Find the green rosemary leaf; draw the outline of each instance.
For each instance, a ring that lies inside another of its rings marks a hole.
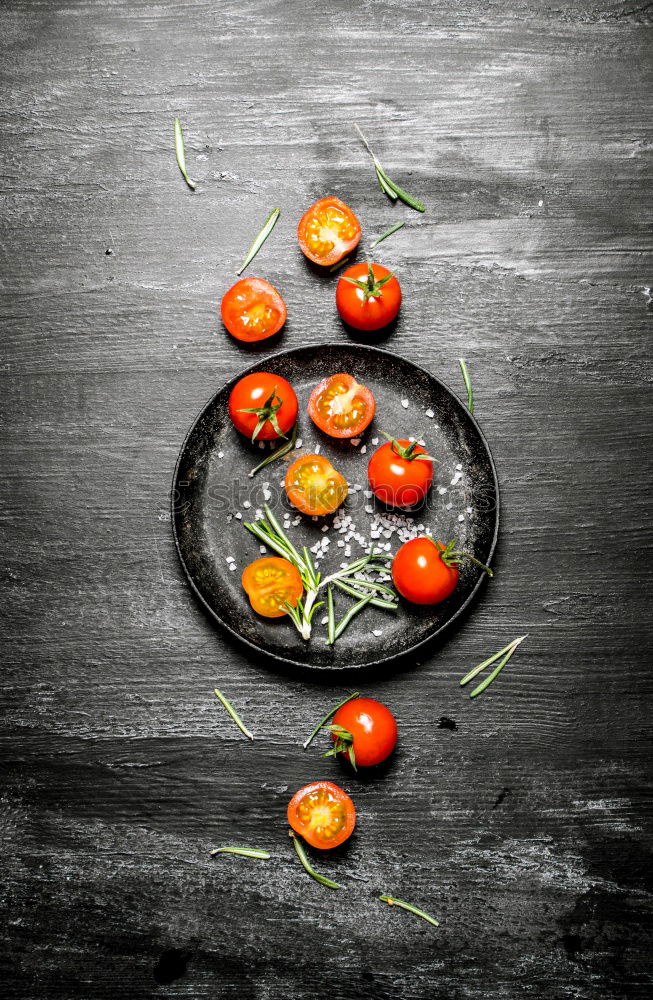
[[[373,593],[358,601],[355,605],[353,605],[337,626],[335,633],[335,639],[337,639],[341,636],[352,620],[373,598]]]
[[[218,688],[214,689],[214,693],[233,720],[246,737],[252,740],[255,738],[252,734],[246,727],[238,714],[226,697],[222,693]]]
[[[332,586],[328,584],[327,591],[327,601],[328,623],[328,644],[332,644],[335,640],[335,613],[333,595]]]
[[[188,186],[194,191],[196,187],[195,182],[191,180],[187,172],[186,166],[184,141],[181,123],[179,118],[174,118],[174,138],[176,157],[179,168],[182,175]]]
[[[380,189],[384,193],[394,201],[396,201],[398,196],[391,186],[386,182],[385,175],[379,163],[375,159],[375,164],[376,174]]]
[[[404,901],[390,896],[382,895],[377,898],[382,901],[387,903],[391,906],[395,905],[422,918],[436,927],[439,926],[439,921],[434,918],[422,910]]]
[[[290,835],[293,839],[295,850],[304,868],[309,875],[320,883],[330,888],[337,889],[342,888],[339,884],[325,876],[318,873],[311,866],[304,848],[298,837],[292,831]]]
[[[275,226],[280,214],[280,208],[275,208],[269,214],[264,225],[258,234],[248,252],[243,263],[237,273],[239,276],[243,271],[251,262],[257,254]]]
[[[295,424],[290,438],[282,445],[276,449],[265,458],[249,473],[249,477],[253,477],[260,470],[278,459],[283,457],[295,448],[297,437],[297,424]]]
[[[329,270],[332,273],[337,271],[349,263],[350,257],[348,256],[341,260],[337,262],[330,267]]]
[[[384,232],[372,242],[370,248],[373,248],[406,225],[404,221],[400,221],[388,229]]]
[[[240,847],[229,847],[222,847],[211,850],[210,854],[213,856],[223,853],[233,854],[247,857],[267,860],[272,856],[267,852],[262,850]]]
[[[467,392],[468,400],[468,409],[473,415],[474,409],[473,390],[470,376],[464,359],[460,358],[459,363]]]
[[[370,606],[372,606],[386,610],[391,610],[396,611],[398,607],[397,602],[388,600],[374,596],[370,602]],[[353,586],[343,580],[335,580],[334,585],[344,592],[352,596],[359,598],[367,596],[358,590]],[[359,583],[362,581],[355,581]]]
[[[329,721],[342,706],[354,699],[360,697],[360,692],[354,692],[348,696],[342,701],[328,712],[321,720],[304,743],[302,748],[306,749],[325,724]]]
[[[483,692],[494,680],[507,664],[517,648],[526,636],[523,636],[513,642],[505,656],[494,669],[470,694],[470,698],[474,698]]]

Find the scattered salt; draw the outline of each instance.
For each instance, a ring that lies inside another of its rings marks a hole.
[[[429,408],[425,412],[426,417],[432,419],[435,415],[433,410]]]
[[[409,404],[409,400],[407,399],[402,399],[401,402],[402,407],[406,409],[408,408]]]

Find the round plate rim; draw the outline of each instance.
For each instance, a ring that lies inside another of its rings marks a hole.
[[[179,450],[172,479],[171,502],[171,521],[176,550],[186,577],[193,592],[210,615],[221,627],[239,642],[255,652],[278,662],[301,670],[335,674],[344,671],[363,670],[388,664],[396,659],[407,657],[415,653],[451,627],[454,623],[472,603],[485,580],[482,574],[464,602],[451,617],[434,631],[408,648],[373,661],[351,663],[345,668],[300,661],[270,651],[256,644],[236,631],[226,623],[208,602],[198,588],[185,561],[177,531],[175,504],[175,494],[179,469],[187,444],[197,425],[211,406],[218,395],[247,375],[263,370],[262,366],[273,363],[278,359],[318,348],[326,350],[347,348],[352,350],[381,355],[391,362],[398,356],[389,351],[372,345],[327,342],[323,344],[289,348],[261,358],[226,381],[203,405],[187,431]],[[435,382],[464,409],[466,416],[471,422],[487,453],[492,474],[496,499],[494,530],[487,560],[490,565],[497,543],[500,519],[500,498],[498,478],[494,459],[486,439],[473,413],[468,410],[450,387],[422,365],[401,355],[400,359],[418,369]]]

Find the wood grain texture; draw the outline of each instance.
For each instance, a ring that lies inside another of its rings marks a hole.
[[[6,0],[0,12],[2,163],[2,364],[1,596],[3,611],[2,977],[7,1000],[179,997],[312,1000],[325,992],[349,1000],[485,1000],[646,997],[651,993],[650,599],[651,255],[651,4],[581,0],[554,5],[468,0],[455,5],[417,0],[148,2],[140,0]],[[200,611],[180,573],[169,527],[169,488],[178,446],[201,404],[254,356],[226,337],[216,307],[270,207],[281,206],[281,220],[251,269],[281,288],[290,312],[283,347],[346,338],[333,309],[333,279],[317,279],[296,250],[294,225],[308,203],[329,192],[340,196],[361,215],[365,247],[395,220],[408,225],[374,252],[400,275],[405,299],[397,329],[381,345],[422,363],[464,394],[456,359],[466,357],[474,382],[478,415],[500,471],[503,513],[495,579],[459,630],[421,665],[365,683],[365,692],[388,703],[399,718],[401,746],[384,774],[355,778],[300,744],[326,706],[343,696],[343,686],[279,675],[230,644]],[[341,782],[356,799],[360,822],[350,846],[314,863],[347,886],[334,893],[308,880],[285,839],[284,809],[290,792],[319,773]],[[472,703],[457,683],[468,667],[525,630],[530,637],[491,690]],[[383,199],[351,122],[362,126],[388,172],[428,204],[424,217]],[[395,893],[442,918],[438,930],[374,900],[379,892]],[[250,746],[211,699],[216,683],[231,697],[258,738]],[[271,849],[271,862],[208,856],[209,848],[232,841]],[[181,117],[195,194],[186,189],[174,159],[171,120]]]

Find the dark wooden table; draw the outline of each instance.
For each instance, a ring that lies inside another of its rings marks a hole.
[[[4,0],[0,14],[2,57],[2,593],[4,662],[2,972],[6,999],[187,998],[394,1000],[650,997],[650,553],[649,504],[651,263],[651,3],[566,0],[554,7],[523,2],[287,1]],[[437,653],[397,675],[365,681],[363,690],[389,704],[400,721],[400,747],[384,775],[357,778],[300,744],[322,711],[352,688],[352,682],[284,676],[230,644],[199,608],[180,570],[170,531],[169,486],[179,444],[199,408],[218,387],[253,359],[221,329],[217,305],[269,209],[279,204],[282,218],[252,270],[281,288],[290,310],[282,347],[346,338],[333,307],[334,281],[316,279],[297,250],[294,227],[304,207],[327,192],[342,196],[361,216],[366,242],[400,218],[408,225],[374,253],[400,275],[405,297],[399,325],[382,346],[424,364],[464,395],[456,359],[465,356],[473,376],[478,415],[497,461],[504,505],[495,579],[464,623]],[[358,803],[359,828],[348,849],[315,862],[346,887],[333,893],[307,878],[287,842],[284,812],[290,793],[317,774],[342,782]],[[457,682],[470,666],[523,631],[530,635],[499,681],[473,703]],[[383,198],[352,122],[362,125],[388,171],[428,205],[425,216]],[[173,116],[183,119],[196,193],[187,189],[174,163]],[[211,847],[232,841],[272,848],[270,863],[207,855]],[[440,929],[375,901],[379,892],[391,892],[441,917]],[[212,699],[216,683],[232,698],[258,737],[251,745]]]

